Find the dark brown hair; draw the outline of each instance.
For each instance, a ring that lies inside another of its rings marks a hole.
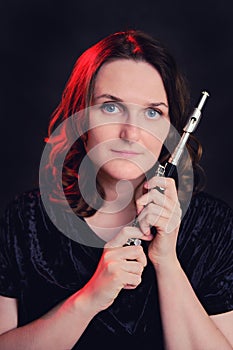
[[[96,190],[88,191],[94,195],[88,200],[89,204],[84,201],[79,190],[78,179],[84,182],[84,187],[88,185],[88,176],[92,176],[90,169],[83,175],[79,173],[79,167],[83,159],[86,154],[84,146],[85,134],[84,130],[87,119],[83,113],[79,115],[77,129],[72,132],[78,133],[75,143],[68,150],[66,140],[70,136],[65,128],[58,136],[53,137],[52,133],[61,122],[80,111],[90,106],[94,88],[95,78],[101,66],[106,62],[113,59],[127,59],[146,62],[153,66],[160,74],[167,94],[170,120],[175,129],[181,134],[184,126],[190,114],[190,102],[189,89],[186,81],[178,69],[174,59],[167,49],[158,41],[143,32],[135,30],[115,33],[105,38],[84,52],[77,61],[63,93],[61,101],[53,114],[49,125],[48,136],[49,141],[52,145],[49,164],[46,168],[48,175],[49,181],[56,181],[56,158],[63,153],[67,154],[65,160],[63,170],[63,188],[57,188],[56,193],[50,194],[52,199],[59,201],[59,193],[63,190],[70,205],[77,214],[83,216],[89,216],[95,213],[94,207],[98,206],[97,199],[94,194]],[[198,163],[201,156],[201,146],[194,138],[190,138],[188,148],[191,159],[195,177],[194,190],[198,190],[200,184],[199,167]],[[169,152],[163,146],[159,161],[164,162],[169,158]],[[97,189],[104,199],[104,193],[97,181]],[[185,163],[183,160],[183,168],[185,168]]]

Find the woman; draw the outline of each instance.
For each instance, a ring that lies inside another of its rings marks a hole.
[[[47,142],[50,148],[49,160],[44,169],[40,190],[35,190],[18,197],[8,208],[1,224],[0,349],[89,349],[94,341],[102,340],[101,347],[117,346],[138,348],[147,343],[157,349],[232,349],[233,344],[232,333],[233,316],[232,307],[232,211],[222,202],[198,190],[200,183],[198,163],[201,147],[192,140],[188,147],[194,172],[194,192],[186,213],[185,204],[190,200],[182,194],[189,191],[193,179],[188,155],[183,161],[178,172],[179,192],[173,179],[154,176],[157,161],[165,163],[169,155],[163,142],[174,143],[175,129],[181,134],[189,112],[189,101],[186,85],[172,57],[162,45],[143,33],[136,31],[129,31],[110,35],[85,52],[77,61],[60,103],[51,120]],[[131,245],[127,242],[133,238],[140,239],[142,245]],[[61,175],[59,159],[65,160]],[[67,210],[66,199],[73,211]],[[73,216],[80,219],[76,226]],[[136,216],[138,225],[132,225]]]

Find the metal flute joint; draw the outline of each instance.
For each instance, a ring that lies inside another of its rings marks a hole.
[[[194,132],[197,127],[198,123],[200,122],[202,109],[208,96],[209,96],[209,93],[205,91],[202,92],[203,95],[198,105],[194,110],[190,117],[187,123],[183,129],[184,132],[178,144],[170,158],[168,162],[174,165],[175,166],[177,166],[182,155],[185,146],[190,134]]]
[[[208,96],[209,98],[209,93],[205,91],[202,92],[203,95],[198,105],[194,110],[190,117],[188,122],[184,128],[183,131],[187,133],[191,133],[194,132],[200,120],[201,114],[201,112],[207,98]]]

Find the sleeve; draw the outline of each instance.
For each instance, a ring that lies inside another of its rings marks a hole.
[[[199,298],[209,315],[219,314],[233,310],[233,213],[231,209],[225,205],[217,207],[206,221],[205,228],[201,234],[206,235],[205,240],[206,244],[204,246],[203,253],[199,262],[200,272],[202,268],[203,274],[200,283],[200,293]]]
[[[0,295],[8,297],[17,298],[18,294],[17,279],[17,260],[15,256],[15,251],[14,236],[15,232],[14,227],[15,227],[13,219],[12,207],[10,205],[6,211],[4,215],[0,218]]]

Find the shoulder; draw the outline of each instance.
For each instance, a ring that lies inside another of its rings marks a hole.
[[[36,188],[17,195],[15,197],[7,206],[0,220],[0,239],[3,245],[4,241],[7,245],[16,246],[24,242],[28,242],[33,235],[39,231],[41,232],[45,232],[46,218],[45,214],[41,200],[40,193],[39,189]]]
[[[39,202],[40,194],[38,189],[34,189],[20,194],[17,194],[7,205],[0,219],[1,221],[1,226],[5,223],[9,224],[13,222],[15,221],[13,220],[19,219],[17,220],[23,219],[24,215],[27,211],[27,210],[31,208],[35,208]]]
[[[4,254],[4,256],[10,256],[13,261],[22,268],[22,266],[34,266],[38,271],[51,263],[56,259],[58,255],[63,256],[63,253],[67,251],[66,247],[69,243],[68,239],[57,230],[50,220],[44,209],[39,189],[36,188],[25,192],[15,196],[14,200],[11,201],[7,207],[4,214],[1,219],[0,226],[0,253]]]
[[[193,196],[188,209],[183,219],[179,236],[177,249],[180,262],[202,304],[210,315],[225,312],[232,309],[232,287],[233,281],[232,277],[233,261],[233,217],[232,210],[229,205],[220,199],[206,193],[202,192]]]
[[[191,220],[198,222],[198,224],[207,224],[211,226],[217,222],[217,221],[222,224],[228,222],[232,222],[233,216],[233,211],[231,207],[224,201],[208,193],[204,192],[199,192],[192,197],[188,210],[183,219],[184,223]]]
[[[214,209],[212,208],[220,209],[224,211],[232,211],[231,207],[224,201],[221,199],[210,194],[206,192],[200,192],[198,193],[193,195],[190,205],[193,206],[203,206],[207,209],[210,208]]]
[[[34,188],[36,189],[29,190],[22,193],[18,194],[10,201],[6,207],[3,215],[1,216],[3,217],[10,214],[16,213],[21,214],[25,211],[30,208],[34,208],[39,204],[40,200],[40,192],[38,188]]]
[[[16,195],[13,200],[10,201],[6,207],[4,212],[1,218],[1,227],[7,228],[10,230],[14,227],[17,227],[19,231],[22,224],[23,226],[26,221],[29,222],[31,218],[34,220],[36,216],[36,212],[41,211],[40,200],[40,193],[39,189],[33,189]]]
[[[12,205],[17,205],[21,208],[24,209],[38,205],[41,197],[39,188],[35,188],[21,193],[15,196],[14,200],[12,201]]]
[[[224,201],[205,192],[201,192],[194,195],[191,201],[188,209],[182,221],[178,242],[178,246],[181,251],[186,247],[189,246],[192,251],[200,250],[208,250],[213,252],[214,246],[218,252],[220,248],[227,251],[231,250],[233,233],[233,212],[231,207]]]

